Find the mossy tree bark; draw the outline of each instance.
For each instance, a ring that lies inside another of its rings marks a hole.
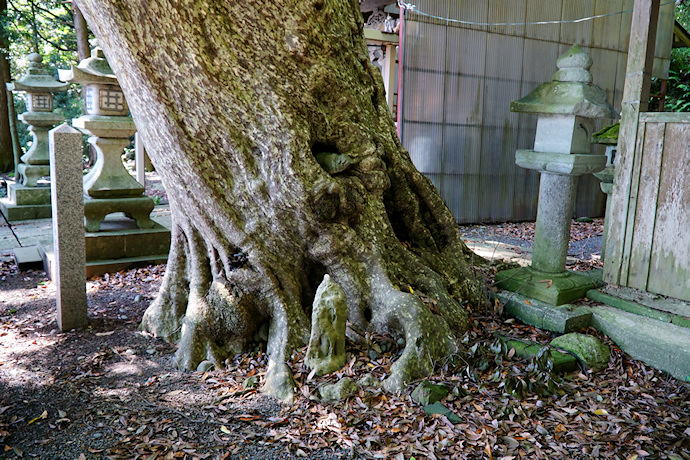
[[[180,367],[192,370],[202,359],[220,362],[245,342],[263,322],[270,321],[267,349],[269,361],[264,391],[286,400],[292,396],[292,379],[286,363],[293,349],[307,344],[310,325],[309,312],[316,288],[327,272],[344,290],[348,304],[348,319],[353,330],[389,333],[405,339],[406,346],[385,384],[389,390],[400,390],[406,382],[431,373],[435,362],[455,350],[456,336],[468,328],[468,315],[461,303],[481,303],[484,285],[471,266],[474,255],[461,241],[455,220],[430,182],[415,169],[407,152],[400,145],[387,106],[380,74],[370,63],[362,31],[362,22],[357,0],[321,0],[257,2],[197,0],[80,0],[79,5],[117,74],[153,162],[162,177],[171,202],[173,220],[171,253],[160,294],[145,314],[141,327],[180,345],[176,357]],[[434,299],[431,309],[425,299]]]

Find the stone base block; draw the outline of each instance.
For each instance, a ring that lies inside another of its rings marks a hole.
[[[609,336],[621,349],[633,357],[667,373],[684,382],[690,382],[690,352],[690,329],[606,306],[592,307],[593,315],[592,324],[595,328]]]
[[[532,298],[528,298],[514,292],[500,291],[494,295],[504,306],[506,313],[519,319],[523,322],[536,327],[554,332],[563,333],[576,332],[591,325],[592,313],[589,308],[582,306],[574,306],[569,304],[557,306],[551,305]]]
[[[13,252],[15,262],[20,271],[31,269],[39,269],[43,268],[42,259],[37,246],[31,246],[27,247],[15,248]]]
[[[52,214],[52,209],[50,204],[44,205],[18,205],[7,198],[0,199],[0,208],[7,219],[11,222],[17,221],[41,219],[50,218]]]
[[[149,229],[138,229],[133,221],[120,216],[109,216],[101,225],[101,231],[85,233],[86,259],[86,277],[90,278],[101,274],[166,262],[170,245],[170,230],[152,220],[153,227]],[[54,266],[54,257],[51,246],[42,248],[44,265],[47,274],[52,278]]]
[[[29,187],[15,183],[10,183],[8,186],[8,194],[9,200],[19,206],[42,205],[46,205],[50,206],[51,202],[51,190],[49,184],[39,186]]]
[[[101,224],[107,215],[114,213],[122,212],[128,217],[135,220],[138,228],[143,229],[149,229],[154,227],[154,223],[150,218],[150,214],[154,207],[154,202],[149,196],[140,196],[142,197],[126,198],[99,199],[88,197],[84,199],[85,217],[85,225],[87,232],[97,232],[101,228]]]
[[[495,284],[498,288],[518,293],[524,296],[536,299],[551,305],[561,305],[583,297],[589,290],[600,286],[601,282],[594,277],[580,272],[568,271],[556,274],[537,271],[530,267],[522,267],[503,271],[496,274]]]

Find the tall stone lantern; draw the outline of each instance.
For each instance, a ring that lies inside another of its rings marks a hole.
[[[130,143],[129,139],[136,131],[136,127],[131,117],[128,116],[129,110],[123,93],[101,49],[95,47],[91,56],[69,70],[59,70],[60,79],[67,82],[82,84],[85,104],[86,115],[73,120],[73,126],[90,136],[88,142],[96,148],[97,159],[91,171],[84,177],[85,209],[85,226],[87,231],[94,232],[99,230],[102,222],[108,214],[122,212],[128,217],[135,220],[137,227],[144,229],[153,228],[154,222],[149,218],[154,206],[152,198],[143,195],[144,189],[126,170],[121,158],[124,148]]]
[[[591,154],[591,137],[596,119],[609,119],[619,117],[606,99],[605,91],[592,83],[592,76],[589,71],[592,64],[591,56],[575,45],[557,59],[557,70],[551,82],[543,83],[526,96],[511,103],[511,111],[538,114],[534,149],[516,151],[516,165],[541,172],[532,266],[497,273],[496,284],[500,287],[554,305],[560,305],[584,296],[587,291],[595,286],[595,282],[589,276],[565,270],[571,223],[575,201],[577,176],[602,171],[607,163],[605,155]]]
[[[7,88],[11,91],[25,91],[27,111],[17,117],[27,126],[34,139],[30,148],[21,158],[21,163],[17,166],[18,182],[10,185],[7,199],[0,202],[0,206],[10,220],[18,220],[50,217],[50,187],[46,186],[39,186],[39,179],[50,174],[48,133],[50,129],[64,121],[64,117],[54,112],[53,93],[66,91],[69,85],[58,81],[48,75],[42,62],[43,58],[37,53],[28,54],[29,65],[25,75],[13,83],[7,83]]]

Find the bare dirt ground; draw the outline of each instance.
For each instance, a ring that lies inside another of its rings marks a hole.
[[[86,330],[60,333],[54,320],[55,288],[41,271],[19,272],[5,253],[0,262],[0,458],[77,459],[167,459],[388,458],[392,459],[453,458],[603,458],[626,459],[647,458],[690,459],[690,387],[628,357],[597,331],[587,330],[613,347],[609,368],[597,373],[584,370],[555,378],[557,389],[548,393],[543,387],[545,375],[532,372],[529,363],[490,348],[497,334],[548,343],[552,336],[502,315],[501,305],[472,313],[473,327],[466,338],[469,344],[479,343],[479,360],[438,363],[438,373],[429,379],[452,389],[442,403],[459,417],[452,423],[447,415],[428,415],[407,393],[391,395],[373,386],[362,387],[356,395],[338,403],[327,403],[319,399],[318,386],[349,375],[355,380],[369,373],[380,382],[401,350],[389,337],[374,337],[366,348],[348,343],[348,365],[337,374],[311,380],[303,363],[304,349],[295,352],[291,363],[297,386],[295,404],[286,407],[258,393],[265,370],[264,343],[254,343],[245,353],[227,360],[225,369],[188,373],[181,372],[171,365],[175,347],[136,329],[144,310],[156,294],[165,266],[154,266],[88,280],[89,326]],[[511,237],[528,246],[533,224],[505,224],[481,228],[486,235]],[[523,381],[529,390],[519,396],[504,391],[507,380]],[[600,222],[581,228],[582,240],[600,236]],[[597,266],[595,250],[581,267]]]

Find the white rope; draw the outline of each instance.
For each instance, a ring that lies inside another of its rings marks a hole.
[[[543,21],[527,22],[505,23],[487,23],[468,21],[458,19],[448,18],[438,16],[423,12],[417,9],[416,5],[402,1],[404,0],[398,0],[397,5],[405,11],[410,11],[423,16],[447,22],[473,26],[516,26],[539,25],[558,24],[579,23],[610,16],[619,15],[634,11],[631,9],[610,13],[603,14],[571,20],[559,20]],[[665,6],[671,4],[675,4],[675,0],[661,4],[660,6]]]

